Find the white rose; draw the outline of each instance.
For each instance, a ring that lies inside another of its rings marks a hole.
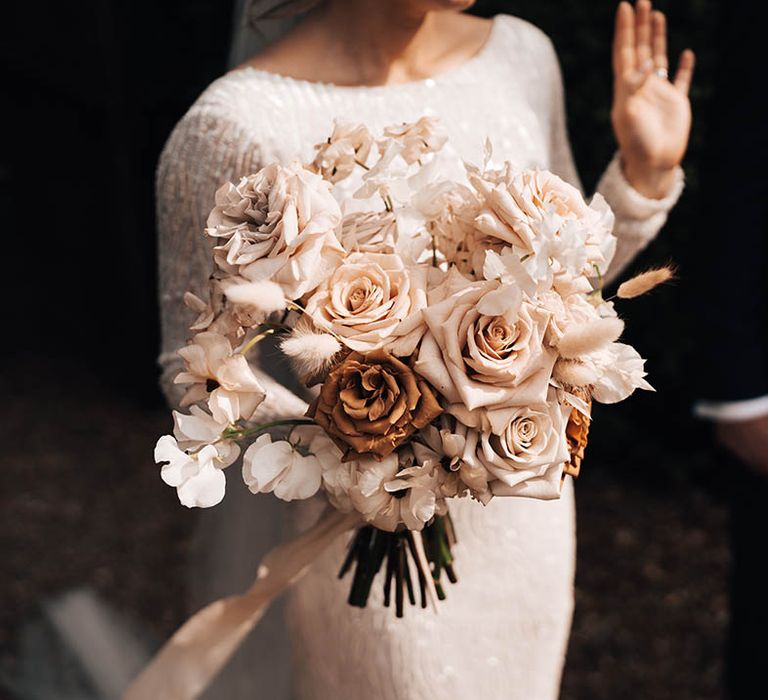
[[[494,294],[487,306],[490,316],[483,313],[485,296],[500,289],[500,284],[494,280],[467,284],[425,310],[424,315],[429,331],[423,338],[414,368],[423,376],[451,403],[462,403],[470,410],[480,407],[527,405],[544,402],[556,355],[543,341],[550,316],[527,300],[520,301],[519,291],[510,284],[505,306],[505,295]],[[454,278],[454,287],[461,281]]]
[[[335,234],[342,216],[339,207],[330,190],[330,184],[315,173],[299,166],[286,167],[271,164],[257,173],[244,178],[236,185],[226,184],[216,192],[216,206],[209,215],[207,234],[221,242],[214,249],[214,257],[218,265],[228,274],[237,271],[250,281],[272,280],[282,287],[287,298],[295,299],[314,289],[343,256],[343,249]]]
[[[364,253],[351,253],[306,304],[306,311],[317,327],[334,334],[349,348],[361,352],[384,348],[396,355],[406,356],[412,353],[426,328],[421,311],[426,305],[426,267],[406,268],[399,256],[388,254]]]

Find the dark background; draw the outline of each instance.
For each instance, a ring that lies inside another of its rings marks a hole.
[[[157,324],[152,176],[159,152],[174,123],[210,81],[224,72],[232,22],[230,2],[223,0],[82,0],[78,3],[16,3],[2,29],[0,99],[6,123],[0,136],[0,204],[3,215],[2,292],[5,333],[0,348],[1,447],[0,462],[0,681],[17,669],[19,630],[46,597],[79,585],[91,586],[162,639],[183,618],[183,554],[195,519],[160,482],[151,459],[152,443],[169,422],[156,383]],[[681,268],[678,283],[626,306],[629,339],[644,355],[657,394],[641,393],[618,407],[598,408],[588,458],[579,485],[579,565],[576,615],[563,692],[565,698],[694,698],[719,698],[723,632],[727,619],[727,554],[722,479],[705,429],[691,417],[691,405],[701,380],[694,368],[697,331],[693,295],[697,248],[712,235],[703,219],[700,180],[723,26],[720,1],[679,0],[656,3],[669,17],[672,62],[686,45],[698,51],[698,67],[692,91],[694,130],[685,167],[688,187],[659,239],[637,260],[636,267],[672,260]],[[476,12],[519,14],[548,32],[558,49],[565,77],[570,133],[582,180],[590,192],[615,147],[610,129],[612,1],[513,0],[477,3]]]

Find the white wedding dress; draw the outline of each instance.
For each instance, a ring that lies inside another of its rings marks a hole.
[[[380,586],[376,584],[367,610],[347,606],[348,581],[336,578],[347,538],[339,539],[288,594],[285,609],[293,660],[288,662],[280,618],[267,620],[207,698],[283,698],[288,680],[298,700],[516,700],[550,700],[557,697],[573,607],[575,533],[573,488],[569,478],[558,502],[496,498],[486,507],[466,499],[450,503],[459,538],[456,551],[459,584],[450,586],[437,615],[428,609],[407,608],[404,620],[382,607]],[[519,18],[498,16],[483,50],[466,64],[427,80],[383,87],[345,87],[297,80],[249,68],[226,74],[207,89],[176,127],[161,158],[157,183],[159,222],[163,353],[161,357],[169,398],[176,396],[169,382],[179,365],[174,351],[185,342],[191,317],[181,304],[184,290],[202,291],[211,268],[209,245],[202,232],[216,188],[274,160],[311,159],[313,147],[330,133],[333,117],[364,122],[374,129],[431,114],[440,117],[459,156],[480,164],[485,136],[493,142],[494,162],[510,159],[519,166],[548,168],[572,183],[578,183],[566,132],[561,75],[553,47],[545,35]],[[194,605],[243,589],[254,575],[258,558],[280,538],[280,515],[287,512],[295,525],[307,526],[321,505],[286,506],[270,496],[250,496],[236,466],[228,471],[228,496],[222,504],[202,515],[190,579]],[[657,234],[682,187],[682,174],[667,200],[648,200],[628,186],[615,159],[597,186],[617,214],[618,253],[609,275],[613,276]],[[261,375],[270,395],[262,415],[301,416],[307,404],[275,381],[288,381],[283,367],[262,362]]]

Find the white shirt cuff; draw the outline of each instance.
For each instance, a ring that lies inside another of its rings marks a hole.
[[[746,400],[721,402],[703,401],[697,402],[694,407],[694,412],[698,417],[725,422],[734,422],[750,420],[768,415],[768,395]]]

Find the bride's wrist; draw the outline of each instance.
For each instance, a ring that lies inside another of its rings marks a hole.
[[[630,160],[621,155],[620,160],[622,172],[628,183],[640,194],[651,199],[663,199],[670,194],[674,186],[676,179],[677,166],[669,168],[658,168],[645,163],[641,163]]]

